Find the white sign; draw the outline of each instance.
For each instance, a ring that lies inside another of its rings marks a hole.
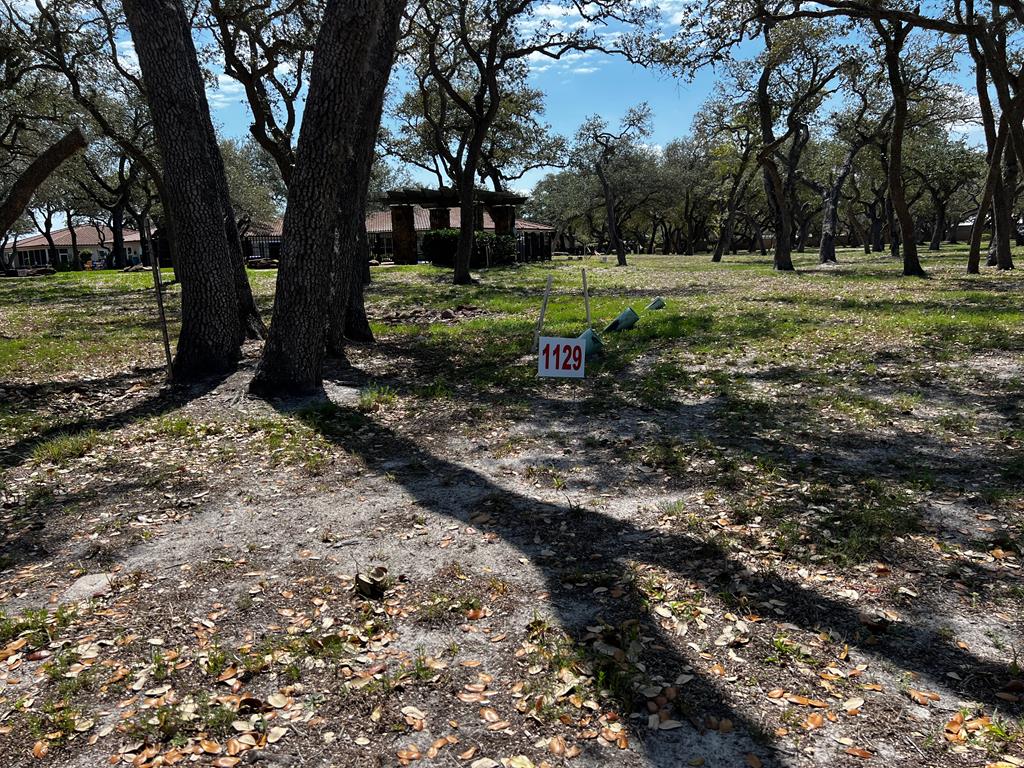
[[[538,377],[585,378],[585,340],[577,338],[563,338],[541,337],[538,352]]]

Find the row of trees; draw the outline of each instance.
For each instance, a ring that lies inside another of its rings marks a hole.
[[[124,230],[130,228],[140,231],[144,230],[146,214],[155,222],[163,221],[163,212],[156,189],[148,175],[111,141],[98,137],[55,169],[36,189],[26,208],[0,239],[0,248],[11,262],[0,267],[11,268],[20,237],[38,232],[45,238],[53,262],[57,251],[53,236],[59,224],[71,229],[71,269],[82,269],[75,238],[76,228],[83,226],[94,228],[102,245],[111,253],[107,267],[118,269],[128,266],[124,246]],[[276,220],[284,196],[279,177],[267,157],[254,142],[225,139],[220,141],[220,151],[224,159],[229,191],[240,234],[245,234],[255,226]]]
[[[982,221],[994,220],[993,258],[1008,269],[1024,134],[1013,38],[1022,23],[1015,7],[954,0],[951,20],[892,3],[832,0],[814,5],[706,0],[688,5],[675,35],[666,38],[657,9],[647,2],[539,3],[528,0],[209,0],[186,7],[180,0],[36,0],[35,6],[4,0],[4,44],[0,49],[8,126],[0,136],[1,225],[8,233],[27,205],[38,216],[58,197],[63,215],[139,220],[159,212],[182,285],[183,317],[175,373],[185,379],[231,368],[245,336],[268,336],[252,389],[270,394],[318,387],[327,354],[342,354],[346,339],[371,339],[361,296],[368,276],[365,222],[376,145],[456,187],[464,211],[454,281],[469,282],[474,188],[483,182],[499,190],[532,168],[556,163],[566,169],[538,186],[535,213],[582,237],[605,243],[625,264],[627,243],[684,252],[712,245],[716,261],[740,241],[771,242],[777,268],[792,269],[791,253],[818,231],[821,259],[834,261],[836,236],[845,228],[902,258],[905,274],[923,274],[916,246],[926,228],[934,245],[963,215],[976,214],[970,268],[977,272]],[[709,63],[719,68],[724,84],[701,112],[691,135],[662,148],[649,147],[650,111],[642,104],[615,127],[588,118],[571,141],[555,136],[542,121],[543,95],[529,85],[530,62],[581,51],[615,52],[687,77]],[[284,242],[269,336],[248,287],[239,237],[247,222],[265,216],[267,205],[284,209]],[[250,143],[219,142],[206,96],[209,62],[239,84],[253,116]],[[971,117],[972,105],[985,129],[986,156],[948,137],[948,126]],[[391,130],[380,132],[389,77],[394,61],[402,61],[409,89],[392,100]],[[978,105],[949,83],[959,59],[974,63]],[[256,185],[266,190],[259,201],[238,192]],[[753,58],[739,57],[751,40],[761,51]]]
[[[760,145],[756,155],[775,226],[775,263],[781,269],[791,269],[791,179],[789,156],[804,143],[813,113],[807,111],[837,88],[844,88],[850,104],[845,121],[849,161],[841,165],[833,186],[842,189],[843,172],[864,148],[877,144],[885,175],[887,216],[893,239],[901,246],[904,275],[924,275],[917,249],[917,223],[909,195],[908,140],[929,125],[945,126],[964,115],[959,107],[944,115],[942,108],[959,101],[946,80],[961,57],[970,62],[974,77],[974,97],[986,140],[986,168],[977,207],[967,270],[978,272],[983,224],[990,215],[993,223],[993,261],[1002,269],[1013,268],[1010,249],[1016,228],[1013,211],[1024,139],[1022,65],[1017,51],[1024,18],[1024,7],[996,0],[987,3],[964,0],[926,6],[871,0],[824,0],[820,3],[701,0],[686,6],[678,33],[669,41],[648,41],[659,64],[687,76],[708,63],[736,67],[736,52],[753,40],[764,50],[751,69],[757,83],[746,89],[754,94]],[[837,216],[831,203],[822,228],[834,234]],[[775,111],[780,91],[785,94],[780,111]]]
[[[751,113],[746,118],[717,97],[702,108],[691,134],[658,148],[646,143],[647,124],[634,118],[646,110],[636,109],[614,135],[599,122],[588,122],[578,139],[585,141],[566,169],[546,176],[534,189],[527,215],[555,225],[561,234],[624,258],[625,251],[691,254],[708,250],[715,262],[739,248],[766,253],[774,244],[776,221],[755,157],[757,145]],[[900,233],[891,221],[883,137],[869,142],[860,134],[846,132],[845,114],[836,114],[833,122],[806,136],[783,157],[794,166],[786,166],[786,208],[794,251],[802,253],[814,246],[822,263],[836,260],[837,239],[843,235],[847,244],[899,257]],[[977,212],[986,170],[985,153],[937,125],[921,126],[907,143],[907,197],[915,222],[915,240],[937,251],[945,241],[957,242],[959,225]],[[603,160],[609,140],[615,138],[615,153]]]
[[[396,56],[423,63],[421,79],[469,131],[463,147],[448,159],[467,212],[478,172],[502,179],[511,134],[501,128],[508,115],[530,114],[530,103],[515,108],[505,86],[521,87],[530,55],[558,57],[569,51],[601,47],[600,37],[578,25],[567,31],[549,23],[527,24],[536,4],[525,0],[464,3],[435,0],[311,0],[255,3],[211,1],[186,7],[180,0],[49,0],[27,4],[5,0],[2,57],[9,124],[1,145],[5,213],[13,210],[0,229],[16,233],[23,210],[47,233],[58,213],[69,221],[108,219],[116,232],[125,215],[141,224],[158,213],[182,287],[182,323],[174,364],[175,375],[184,380],[225,370],[236,363],[245,336],[267,338],[252,388],[265,394],[318,387],[326,355],[342,353],[345,340],[371,337],[362,301],[368,263],[364,220],[385,91]],[[283,239],[272,323],[269,332],[255,305],[244,268],[240,232],[276,194],[283,204]],[[219,143],[211,117],[203,65],[214,60],[241,85],[253,117],[251,147]],[[264,185],[272,197],[247,207],[231,189],[241,172],[231,157],[240,156],[254,166],[268,159],[278,183]],[[455,280],[467,281],[471,240],[464,231]],[[592,20],[614,17],[628,2],[593,8]],[[472,215],[465,215],[464,227],[471,236]]]

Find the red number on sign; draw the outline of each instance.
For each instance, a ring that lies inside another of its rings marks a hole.
[[[579,345],[572,348],[572,354],[573,370],[577,371],[581,369],[583,358],[582,349]]]
[[[563,350],[564,356],[562,370],[573,370],[573,365],[572,352],[574,348],[567,345],[563,345]]]
[[[550,344],[545,343],[543,352],[545,363],[544,365],[545,369],[550,368]]]

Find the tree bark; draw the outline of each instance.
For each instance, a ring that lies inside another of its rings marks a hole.
[[[1011,242],[1016,234],[1017,229],[1013,214],[1013,207],[1015,195],[1017,189],[1018,169],[1017,154],[1013,147],[1014,139],[1012,134],[1008,138],[1006,147],[1004,151],[1002,188],[1004,192],[1004,210],[1000,211],[999,220],[999,228],[1000,236],[996,252],[996,267],[1001,270],[1014,270]]]
[[[249,390],[264,396],[320,390],[326,349],[332,266],[350,276],[352,265],[335,258],[334,236],[342,203],[352,215],[364,216],[364,211],[350,211],[354,201],[362,200],[358,186],[368,173],[355,180],[338,172],[357,155],[360,128],[352,116],[360,114],[361,98],[371,51],[383,20],[383,0],[328,0],[319,32],[283,226],[283,241],[271,329]],[[355,247],[348,241],[337,252],[351,255]]]
[[[931,240],[929,246],[929,250],[938,252],[941,248],[941,243],[947,228],[947,217],[945,204],[933,199],[933,206],[935,209],[935,220]]]
[[[993,144],[990,149],[989,165],[982,194],[972,228],[969,250],[967,270],[969,274],[980,274],[981,241],[983,236],[985,223],[993,198],[996,185],[1001,184],[1000,159],[1004,150],[1008,132],[1005,114],[1001,119]]]
[[[123,201],[118,201],[111,210],[112,247],[111,260],[111,266],[115,269],[123,269],[126,265],[123,231],[124,214],[125,208]]]
[[[138,55],[164,172],[162,192],[173,237],[174,258],[182,283],[182,322],[174,363],[174,378],[180,380],[195,379],[232,369],[238,358],[244,336],[230,248],[224,224],[223,167],[218,153],[212,153],[209,138],[213,130],[189,23],[180,0],[126,0],[123,7]]]
[[[712,262],[716,263],[721,262],[723,256],[728,249],[733,237],[737,212],[734,204],[727,208],[726,218],[723,224],[712,255]]]
[[[847,152],[842,165],[831,185],[826,189],[823,195],[822,214],[822,232],[819,244],[819,263],[837,262],[835,244],[839,226],[839,202],[843,187],[853,168],[855,158],[868,142],[863,140],[858,140],[851,145]]]
[[[361,343],[373,343],[375,339],[365,309],[365,286],[370,283],[368,249],[368,244],[364,249],[366,256],[361,274],[354,272],[350,287],[350,294],[346,311],[344,335],[348,340]]]
[[[369,281],[369,246],[365,223],[365,217],[369,180],[383,108],[384,96],[394,60],[404,0],[383,0],[382,7],[383,16],[378,28],[377,38],[368,54],[366,79],[363,86],[356,125],[353,152],[342,172],[350,176],[357,194],[349,201],[342,198],[338,213],[338,251],[350,246],[352,253],[341,253],[333,271],[328,337],[328,353],[342,357],[346,340],[372,343],[373,337],[365,311],[363,288]]]
[[[70,269],[74,271],[83,271],[83,265],[80,256],[77,239],[77,232],[74,226],[72,212],[68,210],[65,214],[71,243]]]
[[[896,21],[893,29],[887,29],[882,21],[874,20],[874,25],[884,43],[886,68],[894,105],[888,155],[888,177],[889,195],[894,215],[898,222],[903,253],[903,275],[925,277],[926,275],[918,256],[913,220],[906,198],[902,174],[902,148],[908,113],[908,101],[906,85],[902,71],[901,52],[911,26]]]
[[[32,161],[29,165],[18,177],[4,200],[0,204],[0,232],[6,233],[26,208],[37,188],[67,159],[87,146],[87,139],[78,128],[74,128]]]
[[[601,184],[604,196],[608,230],[610,245],[615,249],[618,266],[627,266],[625,247],[619,234],[615,210],[614,192],[601,163],[597,163],[595,168]]]
[[[774,131],[772,127],[773,113],[770,96],[768,91],[771,71],[767,65],[763,69],[757,85],[757,103],[762,139],[765,148],[758,157],[763,170],[765,191],[775,224],[775,237],[773,262],[776,270],[794,271],[791,254],[792,244],[791,219],[788,209],[785,187],[771,148],[775,143]],[[765,37],[768,45],[768,34],[766,30]]]

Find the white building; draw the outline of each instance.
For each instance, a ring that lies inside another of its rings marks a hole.
[[[72,262],[72,246],[71,229],[65,228],[51,232],[55,253],[51,255],[49,241],[41,234],[22,239],[9,241],[3,252],[3,262],[15,269],[27,269],[49,266],[57,267]],[[92,268],[106,268],[113,246],[113,233],[108,227],[94,225],[82,225],[74,227],[78,252],[83,261],[90,260]],[[140,259],[142,254],[140,234],[133,229],[122,229],[126,262],[130,264]]]

